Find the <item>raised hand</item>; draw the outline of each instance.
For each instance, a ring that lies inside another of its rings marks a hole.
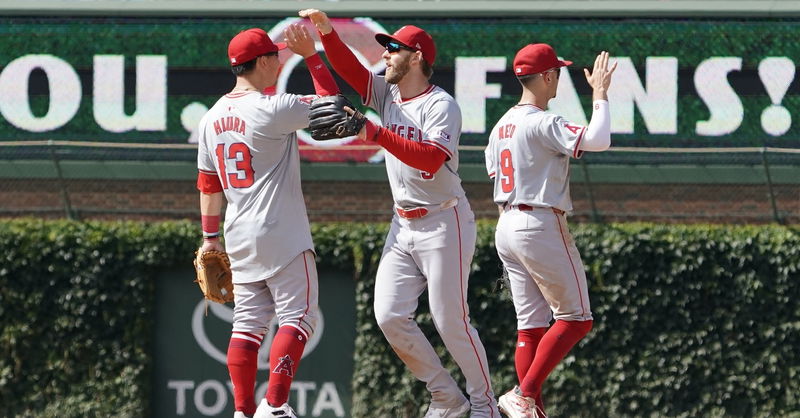
[[[317,9],[305,9],[298,12],[300,17],[309,18],[311,21],[323,35],[330,33],[333,29],[327,14]]]
[[[608,100],[607,92],[611,82],[612,75],[617,67],[617,62],[614,62],[610,69],[608,66],[609,54],[607,51],[602,51],[596,58],[592,72],[590,73],[588,69],[584,69],[585,76],[587,81],[593,90],[593,100]]]
[[[300,55],[304,58],[308,58],[316,53],[315,41],[311,36],[306,27],[301,24],[296,23],[288,26],[284,31],[284,35],[288,48],[293,52]]]

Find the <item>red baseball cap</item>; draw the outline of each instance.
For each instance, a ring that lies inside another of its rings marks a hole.
[[[436,54],[436,48],[432,37],[422,29],[416,26],[410,25],[406,25],[397,30],[393,35],[383,34],[376,34],[375,38],[380,45],[385,46],[387,42],[393,41],[398,42],[408,47],[422,52],[423,58],[429,65],[433,66]]]
[[[513,62],[514,75],[521,76],[540,73],[552,69],[571,65],[573,61],[559,60],[553,48],[549,44],[540,43],[538,44],[531,44],[527,45],[518,51]]]
[[[272,52],[276,52],[286,47],[286,43],[273,43],[265,31],[258,28],[252,28],[241,32],[232,38],[229,44],[228,51],[228,55],[232,66],[240,65],[254,59],[259,56]]]

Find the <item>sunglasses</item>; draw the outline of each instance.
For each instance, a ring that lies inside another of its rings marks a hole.
[[[390,41],[385,44],[385,46],[386,50],[390,53],[396,53],[402,50],[415,51],[415,49],[409,47],[404,45],[397,42]]]
[[[556,69],[552,69],[541,72],[541,73],[538,74],[543,77],[545,73],[551,73],[549,72],[555,73],[557,79],[561,78],[560,77],[560,68],[554,68]]]

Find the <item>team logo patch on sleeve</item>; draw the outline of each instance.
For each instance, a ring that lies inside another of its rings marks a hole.
[[[447,132],[443,131],[439,131],[437,134],[437,136],[447,142],[450,142],[451,138],[451,137]]]
[[[569,123],[565,123],[563,126],[574,134],[576,134],[582,129],[584,129],[580,126],[570,125]]]

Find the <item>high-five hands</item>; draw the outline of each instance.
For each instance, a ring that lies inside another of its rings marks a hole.
[[[617,62],[615,61],[610,68],[608,67],[609,57],[609,53],[606,51],[602,51],[596,58],[592,72],[590,73],[588,69],[584,69],[585,76],[587,81],[593,90],[593,100],[608,100],[607,92],[611,82],[612,75],[617,67]]]
[[[305,18],[309,18],[311,21],[323,35],[327,35],[329,33],[333,30],[332,26],[328,17],[325,13],[317,9],[306,9],[299,11],[299,16]]]
[[[288,26],[284,31],[284,35],[288,48],[293,52],[305,58],[307,58],[317,53],[314,40],[306,27],[301,24],[296,23]]]

